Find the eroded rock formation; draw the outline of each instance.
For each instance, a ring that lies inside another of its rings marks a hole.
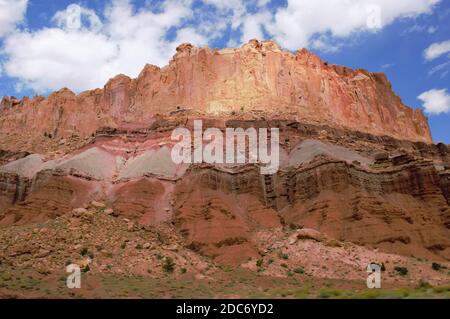
[[[140,232],[163,227],[170,236],[155,235],[154,247],[177,245],[170,250],[227,265],[240,265],[272,256],[283,248],[294,255],[298,253],[293,247],[299,242],[322,254],[326,251],[350,252],[348,244],[357,245],[367,259],[380,251],[442,261],[450,260],[450,148],[443,144],[433,144],[426,119],[421,112],[405,107],[394,93],[384,75],[327,64],[305,49],[294,54],[280,50],[273,42],[252,41],[238,49],[213,50],[181,45],[168,67],[146,66],[137,80],[121,75],[111,80],[104,88],[82,93],[78,96],[66,89],[52,94],[47,98],[18,99],[4,97],[0,112],[0,180],[0,230],[58,220],[77,225],[93,221],[117,225],[117,219],[125,221],[127,232]],[[195,119],[203,119],[203,128],[280,128],[280,170],[274,175],[261,175],[258,164],[233,165],[175,164],[171,158],[171,132],[178,127],[192,128]],[[315,276],[325,273],[314,265],[309,265]],[[115,253],[122,253],[123,247],[115,247]],[[322,256],[313,257],[314,263]]]
[[[195,110],[199,114],[221,118],[228,116],[247,118],[275,118],[290,119],[308,123],[328,124],[335,127],[344,127],[377,135],[386,135],[408,140],[432,142],[427,120],[420,110],[414,110],[404,105],[392,90],[391,85],[384,74],[352,69],[328,64],[304,48],[294,54],[280,49],[274,42],[254,40],[237,49],[212,50],[208,48],[196,48],[189,44],[180,45],[170,64],[163,69],[147,64],[137,79],[132,79],[122,74],[109,81],[104,88],[75,94],[66,88],[52,94],[47,99],[41,96],[19,100],[13,97],[4,97],[0,107],[0,145],[2,149],[29,151],[50,143],[49,139],[64,139],[76,136],[85,139],[102,127],[110,127],[131,129],[146,127],[159,115],[187,109]]]
[[[258,256],[260,252],[253,238],[260,230],[284,227],[306,227],[319,230],[334,240],[348,241],[406,255],[411,254],[427,258],[450,258],[449,223],[450,217],[448,175],[449,152],[447,146],[397,140],[390,137],[380,137],[360,132],[288,121],[257,121],[205,119],[205,127],[280,127],[281,167],[277,174],[262,176],[257,165],[249,164],[230,167],[209,164],[175,165],[171,159],[171,130],[179,125],[192,128],[193,117],[178,114],[165,120],[161,118],[147,128],[134,130],[102,129],[83,147],[62,157],[31,155],[17,160],[13,156],[10,162],[0,169],[0,194],[2,201],[0,225],[4,226],[26,224],[50,219],[67,214],[77,207],[86,207],[94,199],[104,202],[119,216],[147,226],[170,222],[184,239],[186,248],[223,263],[236,264]]]

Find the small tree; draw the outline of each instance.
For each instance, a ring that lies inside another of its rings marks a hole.
[[[170,257],[166,257],[164,260],[162,267],[164,271],[164,272],[168,273],[172,273],[173,272],[175,268],[175,264],[172,258]]]

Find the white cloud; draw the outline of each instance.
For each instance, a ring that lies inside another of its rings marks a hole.
[[[438,58],[441,56],[450,52],[450,40],[449,40],[442,42],[438,43],[434,43],[427,48],[424,52],[424,55],[425,59],[430,61]]]
[[[56,13],[53,19],[60,28],[71,30],[87,29],[94,30],[99,30],[102,26],[101,22],[95,11],[82,7],[77,4],[71,4],[64,10],[60,11]],[[84,17],[89,23],[86,27],[83,23],[83,19]]]
[[[434,26],[430,26],[429,28],[428,26],[427,32],[430,34],[434,34],[438,29],[438,27]]]
[[[450,69],[450,61],[448,61],[443,63],[442,63],[432,68],[428,73],[429,76],[433,75],[436,73],[441,72],[441,73],[440,77],[443,78],[448,72],[449,67]]]
[[[445,88],[440,90],[436,89],[432,89],[419,95],[417,98],[423,102],[423,106],[426,112],[430,114],[435,114],[437,115],[443,113],[448,113],[450,110],[450,96]]]
[[[15,29],[16,25],[23,21],[27,6],[28,0],[0,0],[0,37],[4,36],[10,32]]]
[[[371,32],[375,32],[399,18],[412,17],[432,12],[433,7],[441,0],[398,0],[394,1],[382,0],[325,0],[321,1],[299,0],[288,0],[288,7],[279,10],[276,14],[274,22],[270,25],[269,29],[279,43],[283,46],[289,49],[294,50],[300,47],[309,45],[311,39],[316,34],[329,34],[336,38],[349,37],[352,33],[362,31]]]
[[[204,3],[215,7],[218,9],[218,19],[223,18],[227,19],[230,23],[232,28],[236,29],[242,25],[242,18],[246,15],[247,11],[246,6],[242,0],[203,0]]]
[[[309,46],[317,50],[319,50],[323,52],[338,52],[342,45],[332,40],[329,36],[325,35],[320,35],[314,38],[309,40],[310,43]]]
[[[71,5],[54,16],[55,27],[42,29],[34,32],[27,31],[17,32],[6,38],[3,50],[7,57],[4,67],[7,74],[18,79],[24,87],[29,87],[38,92],[58,89],[65,86],[78,92],[97,87],[101,87],[111,78],[119,73],[123,73],[133,77],[137,76],[147,62],[161,66],[166,64],[175,51],[176,46],[181,42],[190,42],[196,45],[205,45],[208,39],[191,27],[179,27],[184,20],[192,16],[191,1],[167,1],[154,12],[147,8],[136,11],[129,0],[114,0],[106,10],[103,24],[96,12],[78,5]],[[169,29],[179,26],[172,40],[166,39]]]
[[[10,76],[19,78],[25,87],[30,87],[38,92],[44,92],[49,89],[55,90],[65,86],[78,91],[103,85],[117,70],[108,62],[116,58],[119,52],[117,47],[105,36],[91,32],[70,31],[54,28],[34,33],[22,32],[6,39],[4,51],[9,55],[9,59],[5,64],[5,71]]]
[[[271,16],[269,12],[265,11],[257,14],[246,16],[243,20],[241,42],[247,42],[252,39],[263,39],[265,38],[263,30],[263,26],[266,21],[270,20]]]
[[[382,64],[382,69],[389,69],[395,66],[395,64],[393,63],[388,63],[383,65]]]
[[[426,32],[429,34],[434,34],[438,29],[438,27],[436,26],[431,26],[416,24],[414,24],[410,27],[409,27],[402,32],[401,35],[403,36],[408,35],[414,33]]]

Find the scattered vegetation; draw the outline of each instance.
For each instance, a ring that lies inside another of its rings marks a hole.
[[[81,249],[80,254],[84,257],[88,257],[92,259],[94,258],[94,256],[93,252],[89,251],[89,249],[85,247]]]
[[[394,269],[398,274],[402,276],[406,276],[408,273],[408,269],[405,267],[396,266]]]
[[[258,268],[262,268],[263,264],[263,259],[260,259],[256,261],[256,265]]]
[[[432,285],[431,285],[427,282],[423,280],[421,280],[418,285],[417,289],[426,289],[424,290],[432,288]]]
[[[173,273],[173,272],[175,269],[175,264],[172,258],[170,257],[165,257],[164,260],[162,267],[164,272],[169,273]]]
[[[342,292],[340,290],[332,289],[323,289],[320,291],[319,298],[323,299],[334,298],[341,296]]]
[[[445,267],[438,263],[434,262],[432,264],[432,269],[436,271],[441,271],[439,270],[445,269]]]
[[[294,273],[299,274],[304,274],[305,272],[303,267],[299,267],[294,269]]]
[[[279,256],[281,259],[288,260],[289,258],[289,256],[285,253],[280,252]]]

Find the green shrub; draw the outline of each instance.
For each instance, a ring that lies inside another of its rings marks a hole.
[[[294,272],[298,274],[303,274],[305,273],[304,268],[300,267],[296,268],[295,267]]]
[[[162,267],[164,272],[168,273],[172,273],[173,272],[175,268],[175,264],[172,258],[170,257],[166,257],[164,260]]]
[[[396,266],[394,269],[396,272],[402,276],[406,276],[408,273],[408,269],[405,267]]]
[[[432,265],[432,269],[436,271],[439,271],[443,269],[444,267],[441,265],[437,263],[433,262]]]
[[[280,258],[285,260],[289,259],[289,256],[288,255],[284,253],[280,253],[279,256]]]

